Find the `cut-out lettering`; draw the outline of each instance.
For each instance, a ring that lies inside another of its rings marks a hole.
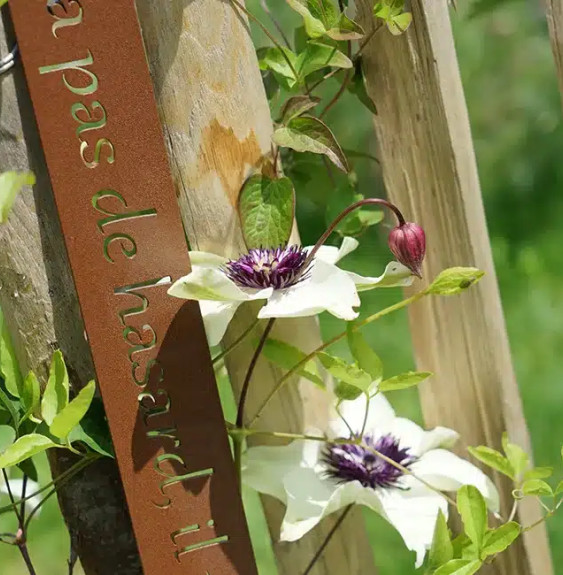
[[[71,26],[75,26],[82,23],[83,15],[83,9],[80,2],[77,0],[56,0],[56,2],[48,3],[47,10],[56,21],[52,25],[52,33],[55,38],[58,38],[57,31],[62,28]],[[75,15],[69,15],[69,7],[76,7]],[[64,16],[59,16],[58,13],[64,13]]]
[[[184,546],[176,551],[175,554],[176,559],[180,562],[183,555],[209,547],[226,543],[229,541],[229,537],[226,535],[212,538],[204,541],[196,542],[192,544]],[[202,531],[199,525],[195,524],[178,530],[171,534],[171,538],[174,544],[179,547],[177,540],[180,537]],[[211,528],[214,526],[214,521],[210,521],[207,526]]]
[[[38,72],[42,75],[57,72],[62,72],[62,77],[65,87],[73,93],[79,95],[91,95],[97,91],[99,83],[98,77],[92,71],[85,68],[85,66],[91,66],[94,62],[92,54],[88,49],[88,56],[80,60],[76,60],[68,62],[40,67]],[[73,86],[67,79],[66,71],[72,71],[84,73],[90,79],[90,83],[82,87]]]
[[[90,169],[98,167],[102,159],[102,153],[105,148],[106,150],[106,155],[105,159],[108,164],[113,164],[115,161],[115,149],[112,143],[106,138],[101,138],[96,143],[94,151],[94,157],[90,162],[85,156],[86,152],[89,147],[88,143],[82,140],[80,147],[80,155],[85,166]]]
[[[81,134],[88,131],[101,129],[107,125],[107,117],[106,110],[100,102],[96,100],[91,105],[92,110],[89,110],[87,106],[80,102],[74,103],[71,108],[71,114],[74,120],[80,124],[76,130],[77,137],[80,138]],[[96,110],[101,111],[99,119],[95,119],[93,116]],[[87,119],[85,120],[80,117],[78,113],[83,113],[87,114]]]
[[[124,208],[128,207],[126,200],[119,192],[109,189],[98,191],[92,198],[92,205],[97,211],[110,217],[102,219],[98,221],[98,228],[103,232],[106,225],[119,221],[157,215],[157,211],[154,208],[142,210],[119,212],[121,211],[112,211],[100,205],[101,201],[110,198],[116,199]]]
[[[123,255],[128,259],[132,259],[137,253],[137,246],[135,240],[131,235],[123,233],[115,233],[105,238],[103,249],[106,260],[112,263],[116,263],[114,259],[110,254],[110,247],[113,242],[119,242],[119,246]]]

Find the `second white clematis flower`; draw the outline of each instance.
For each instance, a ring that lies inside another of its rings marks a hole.
[[[172,296],[199,301],[210,346],[217,345],[223,337],[229,324],[237,309],[242,303],[253,300],[268,300],[257,315],[261,318],[308,317],[327,311],[338,318],[351,321],[359,315],[354,308],[360,305],[358,292],[376,287],[408,286],[413,282],[413,276],[407,268],[398,262],[391,262],[380,277],[365,277],[342,270],[335,265],[358,246],[357,240],[345,237],[341,247],[321,246],[311,263],[307,263],[307,257],[312,247],[304,248],[295,245],[277,249],[253,249],[235,261],[210,253],[194,251],[190,253],[192,272],[175,282],[167,292]]]
[[[23,496],[24,483],[23,479],[10,479],[8,474],[9,490],[0,472],[0,495],[9,496],[10,492],[15,501],[21,500]],[[26,487],[25,492],[28,499],[26,499],[25,506],[28,513],[34,510],[41,501],[41,495],[28,496],[37,492],[40,488],[39,484],[29,479],[26,481]],[[39,508],[33,517],[37,517],[40,511]]]
[[[459,438],[455,431],[440,427],[426,432],[410,420],[396,417],[391,406],[381,393],[371,399],[361,444],[324,444],[320,442],[298,440],[286,446],[262,446],[250,448],[243,462],[243,481],[255,490],[275,497],[287,506],[281,529],[281,540],[295,541],[311,530],[325,517],[352,504],[365,505],[380,514],[398,530],[408,548],[416,553],[416,567],[420,566],[432,542],[435,524],[439,510],[447,517],[448,505],[444,497],[421,482],[417,477],[438,490],[454,491],[467,483],[477,487],[486,499],[490,509],[497,512],[499,503],[498,493],[489,478],[476,467],[447,450]],[[331,429],[334,438],[359,437],[364,425],[366,400],[363,396],[356,400],[342,402],[340,409],[342,417],[333,423]],[[367,446],[406,468],[415,475],[408,475],[376,455]]]

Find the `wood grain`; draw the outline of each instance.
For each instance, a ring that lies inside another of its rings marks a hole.
[[[388,195],[405,210],[406,217],[424,225],[428,238],[428,253],[424,267],[426,282],[444,268],[456,265],[477,266],[487,273],[480,284],[459,297],[424,299],[410,309],[411,329],[418,367],[435,373],[435,377],[420,390],[426,424],[451,426],[461,433],[460,452],[466,456],[465,446],[483,444],[499,447],[502,432],[507,430],[511,439],[529,451],[531,445],[512,364],[486,224],[466,105],[458,67],[450,21],[446,2],[433,0],[412,0],[414,22],[408,33],[394,38],[384,30],[377,34],[364,53],[364,69],[370,94],[378,109],[375,124],[380,158]],[[541,526],[525,535],[521,541],[491,567],[491,574],[548,575],[553,573],[545,527]],[[519,519],[526,526],[541,516],[539,506],[530,498],[520,506]],[[367,30],[373,29],[370,1],[359,2],[359,19]],[[508,515],[511,486],[502,482],[503,514]]]

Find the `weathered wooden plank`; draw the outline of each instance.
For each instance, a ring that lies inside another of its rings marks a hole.
[[[561,94],[563,99],[563,0],[543,0],[545,7],[551,42],[553,52],[556,65],[558,80]]]
[[[272,126],[270,114],[246,20],[225,1],[203,0],[188,3],[178,0],[157,4],[149,0],[138,0],[137,4],[162,121],[165,130],[178,197],[191,248],[235,256],[244,249],[236,208],[238,193],[246,177],[270,154]],[[306,425],[325,426],[328,413],[326,395],[303,382],[290,384],[264,414],[260,424],[269,429],[299,431]],[[339,531],[315,569],[314,574],[374,572],[373,555],[366,536],[362,516],[356,512]],[[331,525],[330,519],[297,544],[274,544],[280,573],[290,575],[302,572],[322,542]],[[312,319],[279,321],[275,335],[305,349],[314,347],[319,338],[317,322]],[[254,376],[254,383],[248,403],[248,414],[252,413],[280,373],[265,362],[260,362]],[[240,347],[227,363],[235,393],[240,389],[252,352],[251,345]],[[264,502],[272,536],[276,540],[281,519],[281,505],[266,496]],[[251,322],[251,311],[241,309],[227,337],[231,342]]]
[[[38,178],[34,191],[26,191],[17,199],[8,223],[0,227],[0,303],[15,344],[17,355],[23,370],[33,369],[40,377],[45,378],[53,349],[61,348],[65,356],[74,389],[78,389],[93,377],[93,369],[89,349],[84,338],[83,327],[50,185],[22,70],[19,64],[15,70],[0,78],[0,170],[33,170]],[[113,460],[106,459],[92,465],[59,493],[59,501],[76,550],[88,575],[141,575],[141,570],[117,467]],[[75,460],[72,454],[57,449],[50,457],[52,471],[55,476],[69,468]],[[0,54],[7,54],[6,32],[13,39],[8,19],[0,22]],[[66,558],[61,557],[61,570]]]
[[[502,432],[507,430],[512,440],[530,450],[530,441],[512,364],[490,247],[467,111],[459,73],[447,3],[434,0],[412,0],[414,22],[407,34],[398,38],[379,32],[364,53],[364,66],[369,92],[378,109],[375,126],[386,187],[391,198],[403,208],[410,218],[424,225],[427,232],[429,249],[424,268],[426,281],[444,268],[454,265],[474,265],[488,272],[485,279],[460,298],[426,298],[410,310],[410,323],[418,367],[436,373],[432,381],[420,390],[426,423],[452,426],[461,433],[461,451],[468,445],[486,444],[499,447]],[[552,571],[546,531],[543,526],[526,534],[524,539],[491,568],[494,573],[549,575]],[[540,515],[539,505],[527,500],[520,506],[519,517],[524,525],[532,524]],[[374,26],[371,10],[374,2],[363,0],[359,3],[360,20],[368,31]],[[510,499],[510,487],[505,481],[502,496],[505,515]]]

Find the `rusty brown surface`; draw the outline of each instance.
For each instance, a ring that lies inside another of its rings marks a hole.
[[[165,294],[170,282],[187,273],[189,262],[133,1],[103,3],[92,0],[64,0],[48,11],[45,0],[11,0],[10,4],[28,82],[87,333],[108,418],[145,575],[201,573],[210,575],[257,574],[235,476],[206,340],[197,303],[185,304]]]

